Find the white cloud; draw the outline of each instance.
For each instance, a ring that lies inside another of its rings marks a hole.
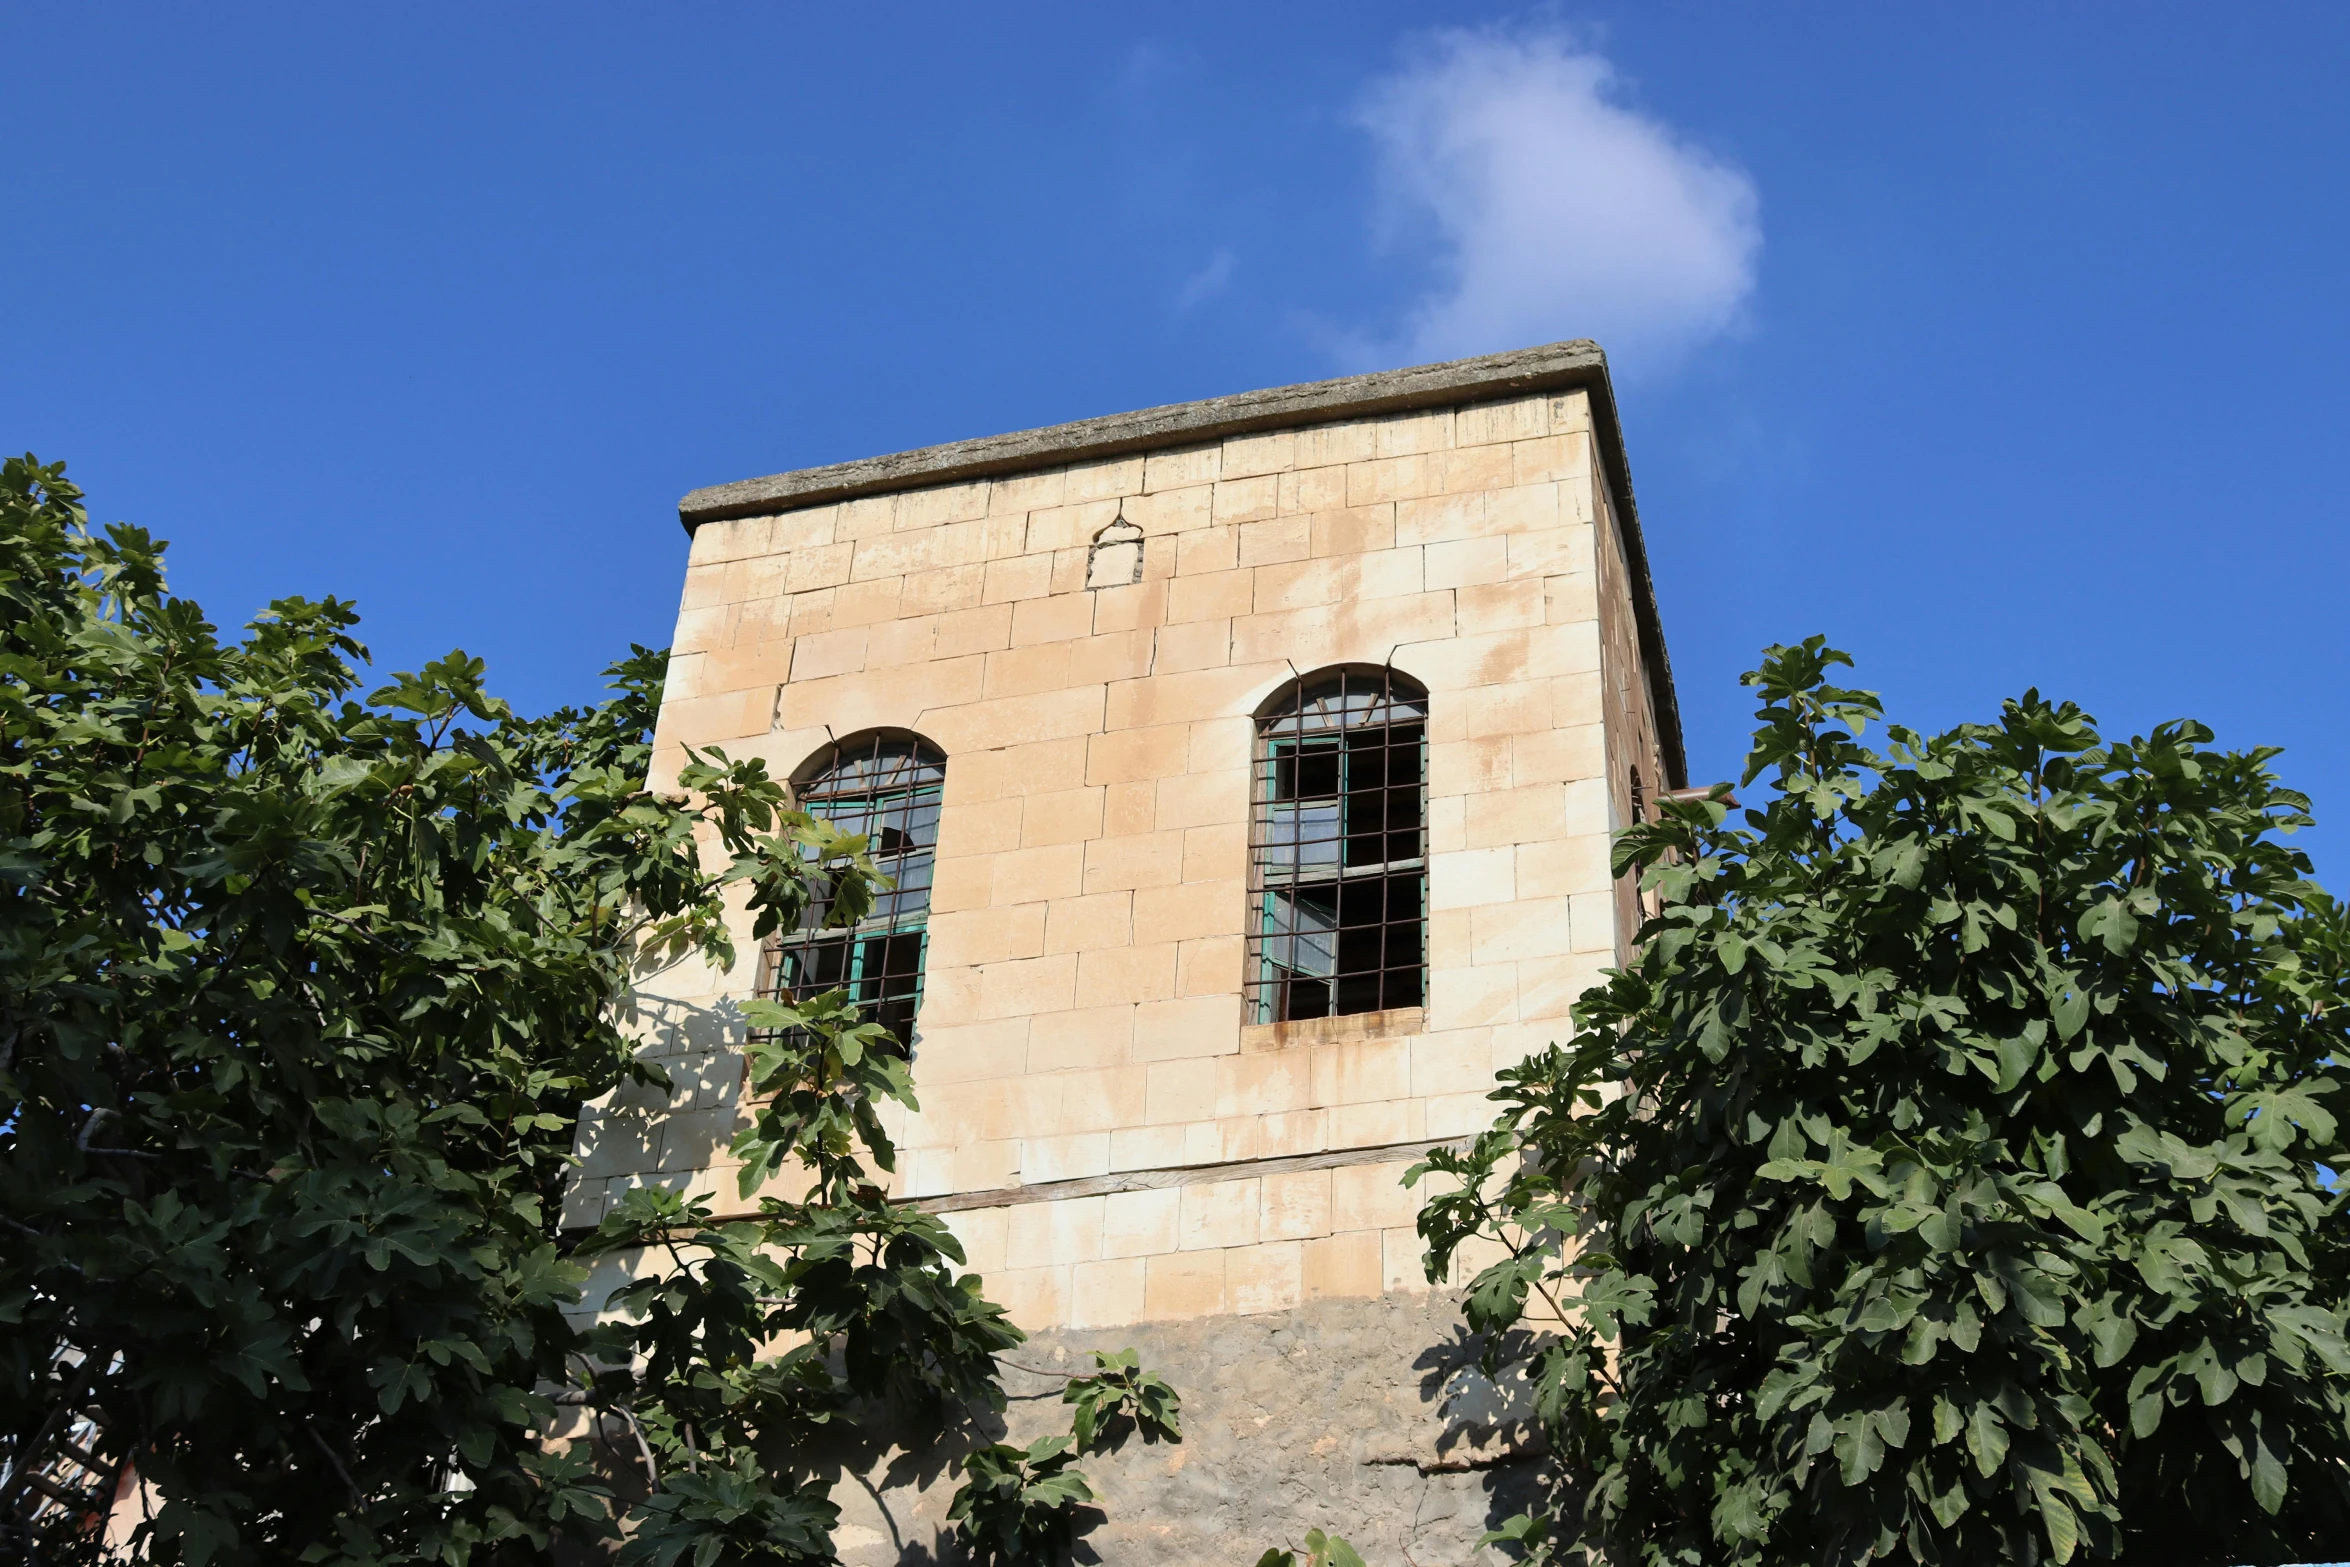
[[[1206,264],[1183,283],[1177,298],[1177,309],[1186,311],[1221,292],[1229,285],[1237,266],[1237,256],[1229,246],[1218,246]]]
[[[1441,282],[1417,301],[1378,357],[1429,361],[1577,337],[1597,338],[1620,366],[1657,368],[1733,325],[1752,286],[1761,238],[1754,185],[1746,175],[1694,146],[1669,127],[1618,102],[1613,67],[1605,58],[1551,31],[1446,30],[1414,40],[1402,68],[1367,93],[1358,119],[1375,141],[1388,230],[1430,243],[1438,256]]]

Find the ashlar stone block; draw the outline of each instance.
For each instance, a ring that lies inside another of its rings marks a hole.
[[[1282,474],[1277,509],[1280,515],[1291,515],[1323,513],[1347,506],[1346,468],[1343,464],[1302,469]]]
[[[1299,1304],[1303,1296],[1303,1248],[1297,1241],[1282,1241],[1236,1248],[1226,1254],[1226,1308],[1238,1316],[1289,1310]]]
[[[1179,1215],[1183,1189],[1170,1187],[1109,1194],[1104,1203],[1103,1254],[1111,1258],[1135,1258],[1168,1253],[1179,1249]]]
[[[1262,1192],[1260,1179],[1189,1185],[1180,1188],[1178,1245],[1183,1250],[1254,1245],[1258,1238]]]
[[[1076,1329],[1117,1327],[1142,1321],[1147,1318],[1146,1261],[1140,1256],[1075,1264],[1073,1268],[1069,1304],[1069,1326]]]
[[[1155,1255],[1147,1259],[1144,1310],[1151,1320],[1172,1321],[1221,1314],[1225,1309],[1224,1253],[1221,1249]]]
[[[1294,466],[1296,454],[1296,433],[1288,430],[1277,430],[1259,434],[1232,437],[1223,442],[1223,454],[1219,469],[1220,476],[1227,480],[1249,476],[1280,473]]]

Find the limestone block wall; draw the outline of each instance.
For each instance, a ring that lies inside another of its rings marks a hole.
[[[1325,420],[703,521],[695,532],[657,740],[656,781],[674,774],[688,745],[758,756],[786,775],[835,740],[878,727],[919,733],[947,755],[914,1072],[921,1112],[895,1116],[899,1193],[946,1215],[994,1297],[1049,1350],[1117,1340],[1192,1354],[1182,1323],[1261,1318],[1266,1345],[1361,1333],[1392,1306],[1435,1320],[1402,1171],[1430,1145],[1488,1125],[1495,1072],[1568,1033],[1571,1002],[1626,949],[1638,910],[1608,872],[1608,831],[1629,819],[1632,768],[1651,798],[1665,785],[1669,698],[1644,666],[1633,524],[1612,486],[1592,389],[1572,386]],[[1290,680],[1339,664],[1392,666],[1428,691],[1428,982],[1423,1007],[1282,1024],[1248,1023],[1243,1006],[1255,713]],[[692,963],[646,978],[640,1033],[680,1086],[671,1100],[628,1090],[586,1117],[567,1222],[590,1223],[628,1186],[661,1182],[742,1204],[724,1148],[743,1114],[740,1003],[754,980],[745,920],[743,962],[726,974]],[[1368,1372],[1405,1446],[1438,1440],[1445,1379],[1411,1371],[1431,1346],[1413,1341]],[[1303,1518],[1330,1451],[1304,1416],[1282,1415],[1287,1503],[1225,1507],[1270,1528]],[[1178,1482],[1163,1456],[1120,1461],[1141,1496],[1234,1495],[1247,1477],[1213,1464]],[[891,1561],[937,1479],[922,1469],[897,1516],[883,1502],[870,1559]],[[1125,558],[1087,587],[1089,547],[1120,518],[1142,531],[1139,581]],[[1245,1398],[1236,1388],[1188,1388],[1197,1416],[1231,1426]],[[1385,1469],[1357,1488],[1425,1511],[1434,1493]],[[1400,1514],[1357,1521],[1358,1534],[1403,1530]],[[1261,1353],[1244,1369],[1251,1386],[1281,1366]],[[1470,1539],[1483,1514],[1452,1496]],[[1469,1473],[1430,1458],[1415,1475]]]
[[[1653,682],[1640,650],[1640,630],[1631,575],[1626,568],[1629,549],[1625,518],[1602,472],[1594,482],[1600,540],[1595,551],[1603,670],[1602,693],[1611,833],[1642,819],[1655,820],[1655,801],[1674,784],[1666,759]],[[1628,874],[1614,882],[1616,941],[1615,962],[1627,960],[1642,917],[1643,899],[1636,876]]]
[[[904,1195],[947,1196],[1347,1150],[1398,1149],[1481,1127],[1494,1070],[1564,1034],[1568,1004],[1617,951],[1619,919],[1605,857],[1611,818],[1595,476],[1587,398],[1580,392],[1336,424],[706,525],[696,532],[659,738],[665,770],[687,745],[721,745],[787,772],[834,736],[881,725],[917,730],[949,754],[916,1074],[925,1109],[904,1124]],[[1294,670],[1389,661],[1430,690],[1430,981],[1425,1011],[1253,1028],[1241,1019],[1252,713]],[[1258,1309],[1406,1286],[1419,1274],[1409,1203],[1392,1189],[1403,1155],[1377,1162],[959,1212],[954,1221],[1001,1298],[1036,1326]],[[583,1218],[618,1183],[717,1171],[736,1108],[727,1084],[725,1000],[748,988],[748,964],[731,975],[677,975],[688,1094],[644,1140],[598,1138],[576,1200]],[[1143,581],[1085,590],[1086,546],[1121,513],[1144,530]]]

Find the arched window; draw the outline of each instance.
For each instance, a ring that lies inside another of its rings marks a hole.
[[[1426,988],[1426,693],[1393,670],[1351,668],[1309,675],[1282,691],[1259,716],[1255,771],[1248,1016],[1254,1022],[1273,1022],[1422,1006]]]
[[[845,987],[867,1017],[886,1026],[903,1045],[910,1046],[922,988],[927,918],[945,764],[943,752],[916,736],[874,733],[829,746],[794,776],[794,800],[802,809],[867,838],[873,859],[896,886],[877,895],[869,915],[851,928],[824,928],[829,909],[820,901],[810,906],[797,929],[771,940],[763,955],[758,995],[787,1001]]]

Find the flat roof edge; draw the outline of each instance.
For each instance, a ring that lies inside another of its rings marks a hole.
[[[680,521],[690,534],[698,524],[907,488],[927,486],[1304,425],[1606,382],[1606,355],[1594,341],[1577,340],[1474,358],[1237,394],[945,444],[695,489],[679,502]]]
[[[1671,788],[1688,784],[1682,727],[1605,353],[1591,340],[1573,340],[1472,358],[1230,395],[957,442],[695,489],[679,502],[679,519],[689,536],[700,523],[758,515],[872,494],[950,483],[1306,425],[1579,388],[1589,391],[1601,460],[1619,506],[1636,620]]]

